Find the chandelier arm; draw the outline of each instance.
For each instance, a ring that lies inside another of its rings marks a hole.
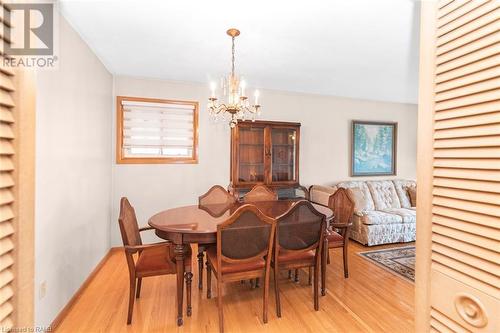
[[[223,104],[221,105],[214,105],[210,106],[210,109],[213,114],[216,115],[220,113],[225,110],[225,105]]]
[[[224,112],[227,108],[226,104],[223,103],[223,104],[218,105],[217,107],[217,111],[216,113],[218,114]]]

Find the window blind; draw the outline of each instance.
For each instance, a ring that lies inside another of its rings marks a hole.
[[[121,102],[122,112],[122,155],[124,159],[131,158],[188,159],[195,159],[196,139],[197,104],[190,102],[163,102],[142,100],[140,101],[123,99]]]
[[[15,320],[13,316],[14,308],[14,280],[15,278],[13,269],[14,261],[14,250],[15,244],[14,239],[15,197],[15,163],[14,159],[15,149],[14,139],[15,139],[14,123],[15,119],[13,94],[14,88],[14,72],[7,68],[0,66],[0,330],[6,331],[12,328]],[[8,28],[9,24],[4,20],[1,21],[2,30]],[[0,10],[8,10],[4,5]],[[6,57],[1,53],[0,58]]]

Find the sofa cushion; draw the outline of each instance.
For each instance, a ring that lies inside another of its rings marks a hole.
[[[313,185],[310,190],[310,199],[311,201],[322,205],[327,206],[329,205],[329,200],[330,196],[336,192],[337,188],[336,186],[332,187],[329,186]]]
[[[393,180],[393,183],[395,187],[395,189],[399,198],[400,202],[402,208],[410,208],[411,206],[411,202],[407,189],[410,188],[416,187],[416,183],[414,180],[410,180],[396,179],[398,180]]]
[[[416,223],[416,211],[412,209],[402,208],[390,208],[392,209],[388,209],[382,210],[385,212],[398,215],[401,216],[403,222],[406,223]]]
[[[393,183],[392,181],[388,180],[384,181],[368,181],[366,182],[372,196],[374,204],[376,210],[382,210],[390,208],[401,208],[401,205]]]
[[[364,191],[359,188],[349,188],[346,190],[349,197],[354,203],[355,207],[354,209],[357,214],[361,214],[365,211],[370,210],[371,206],[370,205],[371,197],[366,198],[366,191]]]
[[[336,185],[340,188],[351,189],[359,189],[363,194],[363,202],[356,202],[355,198],[351,198],[355,201],[355,209],[356,213],[367,211],[370,211],[375,209],[374,203],[366,182],[362,181],[349,181],[345,182],[342,182]]]
[[[374,224],[383,224],[402,223],[403,220],[401,216],[397,214],[394,214],[381,211],[366,211],[361,218],[362,223],[365,224],[369,225]]]

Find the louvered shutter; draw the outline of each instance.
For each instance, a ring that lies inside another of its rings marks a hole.
[[[129,161],[138,160],[146,162],[150,160],[170,162],[196,161],[197,131],[197,102],[169,101],[119,98],[120,107],[119,128],[120,155],[122,160]]]
[[[12,96],[14,90],[14,86],[13,82],[14,74],[11,70],[0,65],[0,329],[4,331],[13,327],[14,321],[13,315],[14,307],[14,275],[13,271],[14,257],[14,241],[13,237],[14,231],[14,206],[15,194],[14,189],[15,183],[14,170],[15,166],[14,159],[15,148],[14,143],[14,102]],[[0,36],[4,39],[3,32],[9,28],[9,24],[4,20],[1,21],[2,29]],[[1,61],[4,56],[2,47]],[[2,4],[2,10],[8,10]],[[5,41],[1,41],[2,46]]]
[[[434,11],[436,23],[434,39],[434,65],[433,110],[420,110],[420,112],[433,112],[432,122],[433,146],[428,148],[432,153],[432,173],[430,182],[431,208],[429,216],[431,220],[430,257],[430,330],[437,332],[458,332],[462,331],[487,332],[500,331],[500,75],[500,1],[439,1]]]

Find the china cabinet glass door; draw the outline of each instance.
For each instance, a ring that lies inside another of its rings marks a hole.
[[[265,146],[265,127],[242,127],[239,130],[239,144],[238,142],[239,149],[238,182],[243,183],[248,183],[265,182],[265,159],[266,155]]]
[[[272,182],[292,182],[296,181],[296,177],[297,137],[297,133],[295,129],[289,128],[282,128],[276,127],[271,129],[271,168]]]

